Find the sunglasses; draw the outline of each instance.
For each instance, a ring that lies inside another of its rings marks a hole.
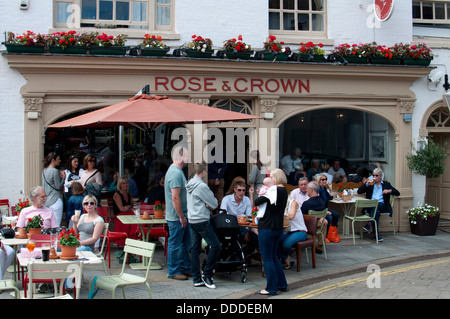
[[[379,175],[372,175],[375,177],[381,176]]]
[[[95,202],[85,202],[84,201],[83,206],[89,206],[87,205],[95,206]]]
[[[328,181],[326,180],[328,179],[325,178],[321,179],[321,181]]]
[[[245,192],[245,189],[236,189],[237,192]]]

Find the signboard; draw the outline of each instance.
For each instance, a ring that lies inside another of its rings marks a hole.
[[[394,0],[374,0],[375,14],[377,18],[381,21],[385,21],[389,19],[392,13],[394,4]]]

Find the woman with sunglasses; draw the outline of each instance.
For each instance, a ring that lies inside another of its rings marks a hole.
[[[102,174],[96,167],[96,158],[93,154],[89,154],[84,157],[83,161],[84,171],[81,173],[79,181],[80,183],[88,194],[92,194],[96,196],[99,201],[100,192],[103,185],[103,179]]]
[[[340,238],[338,235],[338,229],[339,213],[334,211],[328,210],[326,218],[328,222],[327,225],[327,240],[333,242],[340,242]],[[333,196],[328,193],[327,189],[332,189],[330,184],[327,183],[327,178],[324,174],[320,174],[316,176],[316,180],[319,185],[319,195],[325,203],[325,207],[329,208],[328,207],[328,202],[333,199]]]
[[[71,219],[73,223],[75,231],[80,235],[80,247],[77,248],[78,251],[95,251],[94,245],[99,239],[103,231],[104,227],[104,222],[103,218],[98,215],[96,211],[97,205],[98,203],[96,197],[92,195],[86,195],[83,199],[83,206],[84,214],[81,215],[77,221],[75,214]]]

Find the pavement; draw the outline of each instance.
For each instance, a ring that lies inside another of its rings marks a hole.
[[[304,252],[302,256],[301,271],[297,272],[295,266],[285,272],[290,291],[269,297],[256,294],[258,290],[265,288],[266,280],[262,274],[260,261],[254,261],[248,266],[247,281],[242,284],[240,270],[229,273],[216,273],[213,280],[218,288],[194,287],[191,279],[183,281],[167,278],[167,267],[161,243],[157,245],[154,260],[163,267],[159,270],[151,270],[149,280],[153,299],[168,299],[186,302],[195,300],[216,299],[239,300],[246,303],[250,299],[264,299],[268,300],[287,299],[365,299],[369,298],[429,299],[445,299],[450,297],[450,224],[441,223],[435,236],[419,236],[406,232],[398,233],[386,232],[380,233],[385,240],[378,245],[366,235],[363,239],[357,237],[355,246],[351,239],[343,239],[338,243],[327,243],[327,260],[323,254],[317,256],[317,267],[313,269],[311,263],[307,263]],[[85,269],[80,299],[87,299],[90,280],[95,276],[103,275],[103,267],[99,265]],[[148,293],[145,285],[126,288],[126,299],[148,299]],[[122,266],[112,254],[110,274],[119,274]],[[111,292],[100,290],[94,299],[111,299]],[[12,299],[11,294],[4,292],[0,294],[0,299]],[[126,272],[144,274],[140,271],[134,271],[127,266]],[[116,293],[116,298],[123,298],[119,289]],[[297,260],[294,253],[290,260]],[[6,278],[11,278],[11,274],[7,273]],[[17,283],[21,290],[21,284]]]

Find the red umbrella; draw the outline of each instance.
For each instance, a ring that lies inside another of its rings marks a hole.
[[[167,96],[149,96],[145,94],[141,94],[123,102],[100,109],[66,120],[46,126],[52,128],[77,127],[82,128],[105,127],[117,126],[121,125],[126,126],[135,126],[142,129],[152,129],[161,125],[174,124],[193,123],[199,121],[206,123],[225,121],[236,121],[262,118],[260,117],[206,106],[172,99],[167,98]]]

